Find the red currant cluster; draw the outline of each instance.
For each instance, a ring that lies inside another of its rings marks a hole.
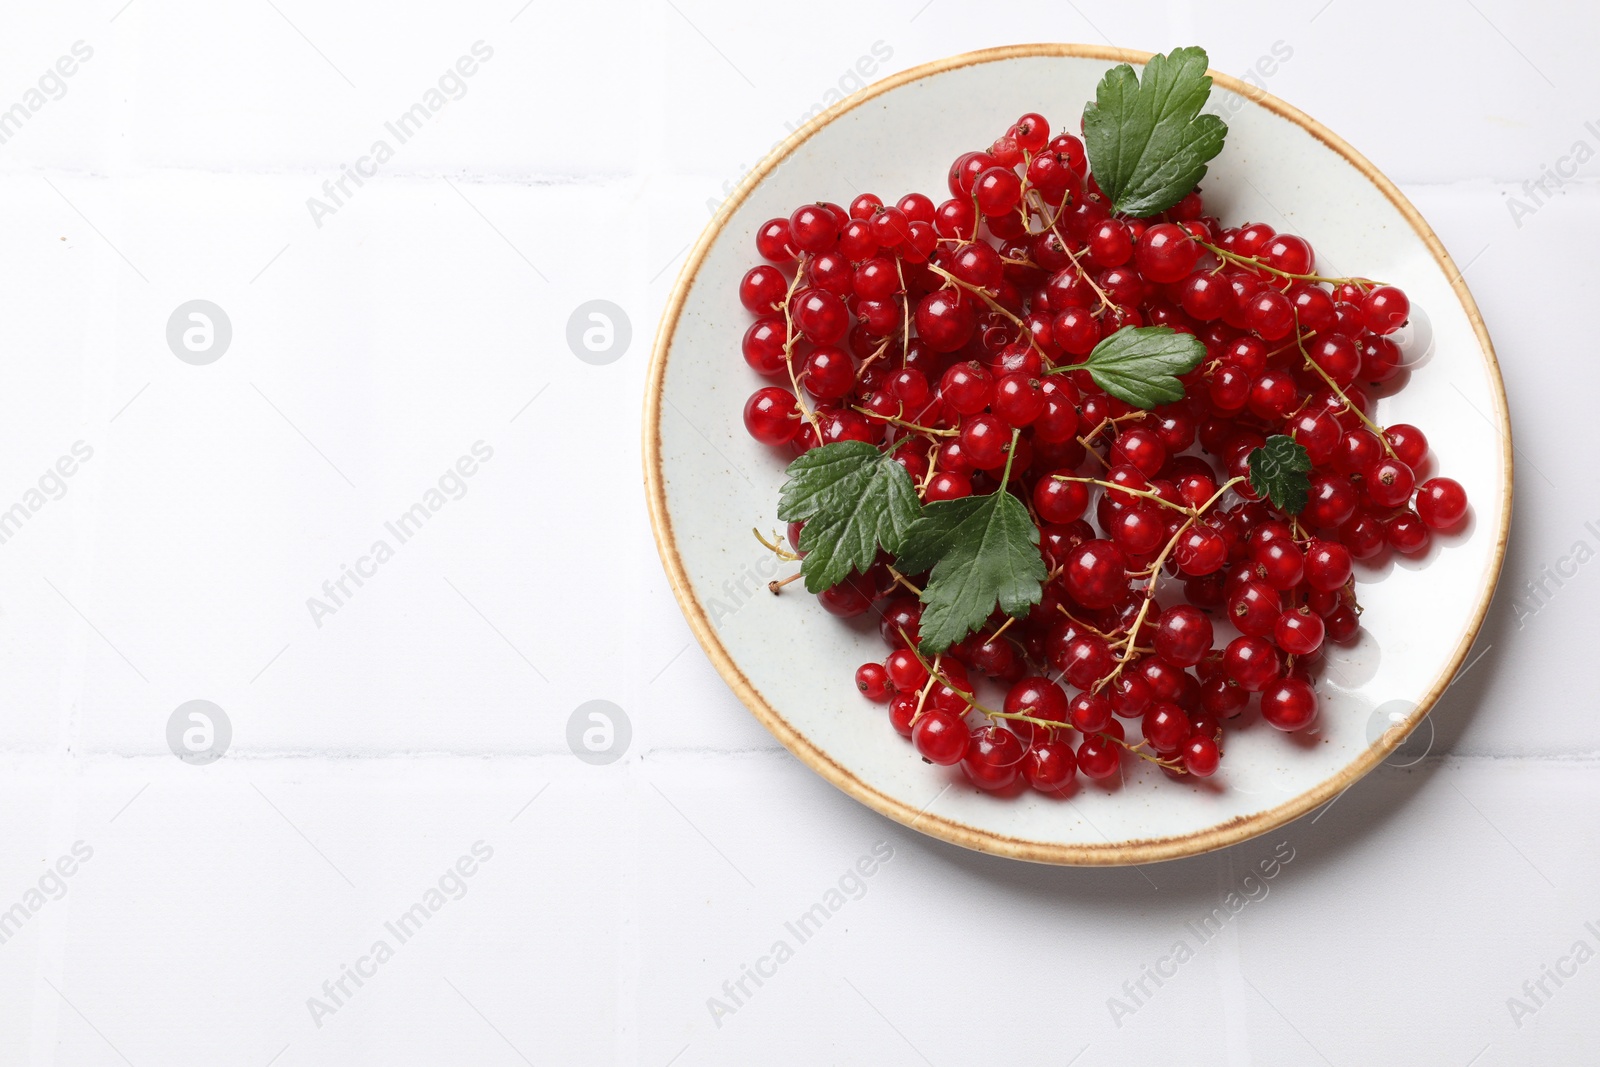
[[[1083,142],[1029,113],[989,147],[955,159],[942,205],[916,192],[891,205],[863,193],[848,208],[814,202],[762,225],[756,239],[763,263],[743,277],[739,298],[758,317],[743,339],[743,358],[759,374],[788,381],[757,390],[744,407],[745,426],[756,440],[801,452],[837,441],[869,442],[904,465],[925,504],[1009,487],[1031,510],[1048,574],[1041,601],[1023,618],[999,615],[936,658],[918,650],[920,576],[899,574],[888,559],[819,594],[828,610],[846,617],[877,609],[889,657],[858,669],[857,685],[930,763],[956,765],[985,790],[1066,790],[1077,776],[1112,778],[1129,752],[1179,775],[1212,776],[1219,764],[1224,727],[1257,693],[1262,718],[1285,732],[1307,728],[1318,712],[1311,676],[1324,640],[1350,641],[1359,631],[1351,562],[1427,549],[1432,532],[1457,526],[1468,512],[1463,487],[1446,477],[1418,482],[1430,453],[1419,428],[1373,423],[1370,385],[1400,385],[1402,353],[1392,336],[1410,316],[1403,291],[1363,279],[1320,277],[1309,242],[1260,223],[1228,228],[1206,214],[1198,188],[1155,218],[1115,216],[1088,168]],[[1105,393],[1078,364],[1119,329],[1165,325],[1203,341],[1207,358],[1183,378],[1183,399],[1144,411]],[[1292,514],[1257,496],[1247,458],[1274,434],[1297,441],[1311,461],[1305,506]],[[1007,687],[1000,708],[983,705],[972,681],[982,675]],[[1215,648],[1214,614],[1239,633]],[[788,558],[798,558],[798,524],[790,524]]]

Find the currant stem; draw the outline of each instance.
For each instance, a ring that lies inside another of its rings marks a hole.
[[[907,647],[930,675],[922,691],[917,712],[913,717],[912,724],[921,715],[922,701],[935,682],[946,686],[966,701],[970,708],[991,719],[1002,719],[1025,722],[1054,731],[1055,730],[1079,729],[1070,722],[1048,720],[1025,714],[1008,712],[988,707],[977,700],[976,695],[957,686],[939,671],[940,657],[936,656],[931,665],[916,648],[908,643]],[[1181,762],[1174,760],[1165,760],[1142,751],[1145,741],[1132,744],[1111,734],[1099,731],[1080,732],[1114,743],[1140,758],[1183,773]]]
[[[1074,268],[1082,279],[1087,283],[1100,299],[1101,303],[1095,314],[1099,314],[1111,308],[1121,307],[1111,299],[1104,289],[1097,284],[1082,265],[1066,237],[1059,229],[1057,224],[1059,213],[1050,220],[1046,231],[1055,233]],[[1032,194],[1041,208],[1041,216],[1045,213],[1043,209],[1045,202],[1042,195],[1035,189],[1029,186],[1027,193]],[[1063,212],[1066,205],[1064,199]]]
[[[793,356],[797,339],[794,329],[792,309],[792,299],[804,275],[806,262],[803,254],[797,260],[795,276],[791,281],[784,301],[784,315],[786,331],[784,349],[784,356],[796,403],[803,415],[811,424],[819,443],[823,440],[819,421],[814,410],[805,400],[794,365]]]
[[[788,562],[798,561],[801,557],[783,546],[778,534],[774,533],[772,542],[766,539],[757,528],[752,527],[752,533],[759,542],[782,560]]]
[[[909,305],[909,295],[906,291],[902,260],[897,256],[895,262],[897,274],[900,284],[899,294],[901,299],[903,327],[902,354],[909,352],[911,320],[911,311]]]
[[[782,588],[802,577],[801,572],[797,572],[783,579],[776,579],[768,583],[767,588],[774,595],[779,595]]]
[[[851,405],[851,409],[875,419],[919,433],[937,436],[948,437],[958,436],[960,431],[953,429],[944,429],[929,427],[914,423],[899,417],[882,415],[862,405]]]
[[[888,566],[887,570],[897,583],[905,587],[920,598],[923,591],[910,581],[900,572],[892,566]]]
[[[1188,514],[1193,514],[1195,509],[1182,505],[1173,503],[1150,491],[1123,487],[1108,481],[1094,478],[1062,475],[1053,475],[1054,480],[1098,485],[1107,489],[1148,499],[1169,508]]]
[[[1259,257],[1241,255],[1198,238],[1193,238],[1196,243],[1214,254],[1220,259],[1256,270],[1264,271],[1277,276],[1302,281],[1338,285],[1351,284],[1365,292],[1385,284],[1362,278],[1330,277],[1313,274],[1299,274],[1282,270],[1271,266]]]
[[[1128,642],[1115,668],[1107,675],[1094,684],[1091,691],[1096,694],[1118,677],[1137,652],[1137,635],[1153,602],[1157,584],[1160,578],[1163,564],[1182,537],[1221,496],[1234,486],[1245,480],[1243,476],[1236,476],[1225,483],[1202,505],[1196,509],[1174,533],[1150,566],[1147,586],[1138,612],[1131,625],[1126,628]]]
[[[1307,366],[1314,370],[1324,381],[1344,405],[1346,409],[1356,415],[1378,439],[1391,458],[1398,458],[1385,433],[1380,427],[1349,400],[1348,396],[1329,374],[1309,356],[1304,347],[1304,340],[1316,334],[1312,331],[1306,334],[1297,336],[1296,344]]]
[[[1023,327],[1023,320],[1001,305],[984,289],[960,279],[936,264],[928,263],[927,268],[932,272],[961,289],[978,296],[992,309],[1002,314],[1017,327]]]

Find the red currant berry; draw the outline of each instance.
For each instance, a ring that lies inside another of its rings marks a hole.
[[[1418,517],[1417,513],[1408,509],[1399,512],[1384,522],[1385,541],[1396,551],[1407,554],[1416,554],[1426,550],[1431,540],[1431,534],[1427,525]]]
[[[1154,431],[1141,427],[1134,427],[1118,435],[1111,450],[1111,463],[1115,465],[1126,464],[1134,467],[1147,478],[1154,477],[1167,462],[1167,448]]]
[[[952,352],[962,347],[971,337],[977,321],[976,299],[970,296],[964,297],[958,290],[942,289],[924,296],[916,307],[915,315],[917,332],[922,342],[935,352]]]
[[[1154,694],[1149,684],[1139,675],[1129,672],[1124,672],[1111,682],[1106,688],[1112,711],[1126,719],[1141,716],[1154,699]]]
[[[1042,115],[1030,112],[1022,115],[1011,128],[1010,135],[1014,138],[1019,149],[1028,153],[1037,153],[1046,146],[1049,140],[1049,124]]]
[[[1026,753],[1017,735],[999,725],[991,725],[972,732],[968,749],[962,762],[963,769],[973,784],[987,791],[1002,791],[1015,784],[1021,769],[1021,764]]]
[[[1173,752],[1180,748],[1190,735],[1192,729],[1190,721],[1181,708],[1169,703],[1158,703],[1151,706],[1142,717],[1142,728],[1144,736],[1157,751],[1164,753]]]
[[[1327,291],[1316,285],[1300,284],[1292,287],[1287,293],[1294,307],[1299,328],[1321,334],[1328,330],[1336,323],[1337,313],[1334,301]]]
[[[1399,507],[1409,502],[1415,483],[1414,475],[1410,467],[1396,459],[1384,459],[1372,466],[1364,475],[1364,484],[1367,496],[1380,507],[1387,508]]]
[[[1312,654],[1321,646],[1325,633],[1324,620],[1307,607],[1303,606],[1283,613],[1277,622],[1274,633],[1274,640],[1280,649],[1292,655],[1303,656]]]
[[[1217,743],[1212,737],[1196,734],[1189,739],[1183,748],[1181,755],[1183,766],[1188,773],[1202,778],[1212,776],[1218,768],[1220,761],[1220,754]]]
[[[1213,639],[1213,627],[1208,617],[1197,608],[1187,604],[1181,604],[1163,611],[1154,639],[1155,650],[1162,658],[1179,667],[1190,667],[1198,664],[1211,648]]]
[[[1042,520],[1048,523],[1064,525],[1081,518],[1087,508],[1088,492],[1084,483],[1046,475],[1035,482],[1032,497],[1035,509]],[[1066,470],[1055,473],[1072,477],[1071,471]]]
[[[1421,468],[1427,456],[1429,446],[1426,438],[1422,431],[1414,426],[1404,423],[1391,425],[1384,432],[1384,436],[1398,459],[1415,470]]]
[[[840,297],[821,289],[811,288],[796,295],[794,310],[794,320],[801,333],[809,340],[818,345],[833,345],[843,338],[849,327],[849,312]]]
[[[1107,527],[1117,545],[1130,557],[1142,557],[1154,552],[1163,542],[1167,535],[1165,521],[1154,506],[1134,505],[1125,508],[1113,518]]]
[[[1178,281],[1190,273],[1200,252],[1199,246],[1180,226],[1170,223],[1159,223],[1146,229],[1135,250],[1134,258],[1137,269],[1148,281],[1158,284],[1165,284]]]
[[[1286,337],[1295,326],[1294,308],[1287,296],[1275,290],[1264,289],[1253,296],[1243,310],[1246,326],[1268,341],[1276,341]]]
[[[1264,637],[1272,632],[1282,611],[1278,592],[1265,583],[1246,579],[1227,598],[1228,616],[1242,634],[1255,637]]]
[[[750,270],[741,281],[739,292],[740,301],[746,309],[761,315],[771,314],[775,307],[780,309],[788,288],[788,284],[782,273],[772,266],[759,265]]]
[[[1281,538],[1252,546],[1251,555],[1255,574],[1271,588],[1280,592],[1290,590],[1299,584],[1304,574],[1305,555],[1291,539]]]
[[[1116,658],[1105,639],[1092,634],[1073,635],[1053,662],[1054,666],[1063,671],[1069,683],[1080,689],[1090,689],[1115,667]]]
[[[1417,494],[1416,509],[1421,521],[1431,530],[1447,530],[1459,524],[1466,516],[1468,505],[1467,493],[1457,481],[1443,477],[1436,477],[1423,482]]]
[[[1286,732],[1293,732],[1306,728],[1316,719],[1317,703],[1315,692],[1309,683],[1302,679],[1291,677],[1282,679],[1263,689],[1261,697],[1262,717],[1271,725]]]
[[[840,231],[838,246],[839,253],[850,262],[858,262],[874,255],[879,251],[880,246],[873,232],[870,221],[863,219],[852,219]]]
[[[1069,717],[1073,726],[1086,735],[1103,731],[1111,721],[1113,707],[1107,699],[1098,695],[1085,692],[1073,697],[1069,703]]]
[[[787,263],[796,260],[795,244],[788,219],[775,218],[767,221],[758,229],[756,238],[758,254],[772,263]]]
[[[992,410],[1003,422],[1015,429],[1030,425],[1042,414],[1044,407],[1044,398],[1037,380],[1026,374],[1009,374],[996,382]]]
[[[1058,684],[1042,677],[1035,676],[1020,679],[1008,689],[1002,708],[1007,714],[1023,714],[1033,718],[1065,724],[1068,719],[1068,700],[1064,691]],[[1042,728],[1036,732],[1031,723],[1019,722],[1015,724],[1023,737],[1036,738],[1050,733]]]
[[[1305,579],[1313,590],[1330,591],[1341,588],[1349,580],[1352,569],[1352,559],[1350,551],[1342,544],[1336,541],[1315,539],[1308,546],[1305,555]]]
[[[858,581],[848,579],[824,590],[816,597],[823,608],[832,614],[842,618],[852,618],[863,614],[872,607],[871,599]]]
[[[783,318],[776,316],[766,316],[755,321],[745,333],[741,347],[745,362],[758,373],[768,376],[775,376],[785,371],[787,364],[787,345],[788,335]]]
[[[784,388],[768,387],[756,391],[746,403],[743,414],[745,427],[752,437],[765,444],[776,446],[788,444],[799,431],[801,420],[794,395]]]
[[[1362,308],[1365,325],[1374,334],[1384,335],[1392,333],[1403,325],[1409,317],[1410,303],[1404,292],[1394,286],[1378,286],[1366,295]]]
[[[1086,777],[1097,780],[1108,779],[1116,774],[1120,766],[1120,747],[1111,740],[1096,735],[1085,738],[1079,746],[1077,752],[1078,768]]]
[[[803,380],[808,391],[818,399],[837,400],[847,395],[855,384],[856,376],[854,362],[847,352],[830,345],[824,345],[814,349],[806,360]]]
[[[1352,640],[1360,631],[1359,617],[1349,605],[1342,604],[1324,618],[1327,639],[1342,643]]]
[[[1051,740],[1034,743],[1024,756],[1021,767],[1022,776],[1032,788],[1042,792],[1051,793],[1060,792],[1072,783],[1077,773],[1077,762],[1072,747],[1064,741]]]
[[[886,301],[900,291],[899,276],[893,260],[877,256],[860,263],[854,271],[853,289],[857,296],[863,299]]]
[[[815,253],[825,251],[836,244],[841,223],[826,206],[819,204],[808,204],[796,209],[789,220],[794,245],[801,251]]]
[[[1109,540],[1092,540],[1074,548],[1068,557],[1064,573],[1064,580],[1068,592],[1081,606],[1094,610],[1111,607],[1127,588],[1127,559],[1122,550]]]
[[[912,729],[912,740],[919,754],[929,762],[945,766],[951,766],[961,762],[967,754],[971,735],[965,723],[959,716],[943,710],[925,708]]]
[[[1357,492],[1348,479],[1340,475],[1317,471],[1311,475],[1308,500],[1300,515],[1301,520],[1312,527],[1329,528],[1340,526],[1353,514],[1358,502]]]
[[[963,424],[959,438],[964,453],[973,466],[980,470],[996,470],[1005,464],[1012,434],[1010,429],[999,417],[989,414],[974,415]]]
[[[884,665],[887,679],[895,691],[903,693],[915,693],[921,690],[929,678],[929,672],[913,650],[906,648],[898,648],[888,656]],[[915,622],[906,632],[915,638]]]
[[[1222,662],[1222,669],[1233,683],[1246,692],[1260,692],[1280,675],[1280,667],[1277,652],[1272,644],[1260,637],[1242,636],[1233,640],[1225,649]]]
[[[869,700],[880,703],[885,703],[890,699],[892,692],[889,685],[887,673],[883,665],[876,663],[865,663],[856,670],[856,686]]]
[[[966,497],[972,495],[972,486],[969,478],[964,474],[949,472],[940,472],[935,475],[923,494],[924,501],[928,503]]]
[[[968,241],[975,239],[977,228],[977,215],[970,199],[953,199],[945,202],[936,209],[934,225],[939,236],[949,239]]]
[[[1206,713],[1226,718],[1236,717],[1248,702],[1249,695],[1228,677],[1225,671],[1219,671],[1201,684],[1201,707]]]
[[[1089,258],[1096,266],[1105,267],[1121,266],[1133,255],[1133,239],[1126,224],[1116,219],[1107,219],[1096,226],[1090,237],[1087,248]]]
[[[912,721],[917,713],[919,701],[915,695],[897,694],[890,699],[889,716],[891,725],[897,733],[906,738],[911,738],[913,732]]]
[[[1184,574],[1197,577],[1213,574],[1226,564],[1228,553],[1227,545],[1222,535],[1211,525],[1198,523],[1182,535],[1174,551],[1174,558],[1177,565]]]
[[[1332,458],[1334,469],[1345,475],[1364,474],[1383,458],[1383,445],[1377,436],[1363,427],[1358,427],[1343,434]]]
[[[1020,201],[1022,193],[1021,181],[1013,170],[997,166],[985,170],[976,181],[974,188],[978,209],[985,216],[991,218],[1008,214],[1015,209]]]
[[[1259,253],[1267,265],[1287,274],[1304,275],[1311,274],[1315,259],[1313,251],[1308,242],[1297,236],[1284,234],[1276,236],[1267,242]]]

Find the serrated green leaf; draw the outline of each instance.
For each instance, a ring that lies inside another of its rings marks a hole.
[[[791,462],[780,497],[778,517],[781,521],[805,521],[798,547],[805,554],[801,569],[808,590],[815,593],[839,583],[853,571],[866,571],[875,561],[879,547],[894,554],[901,546],[905,533],[922,511],[916,490],[904,466],[868,443],[844,440],[810,450]]]
[[[1131,405],[1146,410],[1182,399],[1185,388],[1176,376],[1193,370],[1206,355],[1205,345],[1193,335],[1180,333],[1168,327],[1129,327],[1121,329],[1095,346],[1087,361],[1069,369],[1087,369],[1099,388]]]
[[[1207,53],[1199,47],[1187,47],[1150,58],[1140,78],[1127,63],[1109,70],[1097,87],[1095,101],[1085,106],[1084,135],[1091,172],[1117,211],[1135,217],[1152,216],[1174,205],[1194,187],[1206,173],[1206,164],[1221,151],[1227,131],[1226,123],[1214,115],[1199,114],[1211,91]]]
[[[1248,457],[1249,483],[1259,496],[1269,499],[1273,505],[1289,515],[1296,515],[1306,506],[1309,490],[1309,473],[1312,467],[1307,450],[1287,435],[1274,435],[1267,438],[1264,444],[1250,452]]]
[[[913,574],[932,568],[921,597],[925,607],[919,624],[921,649],[928,654],[941,653],[987,621],[997,604],[1005,613],[1018,616],[1040,601],[1047,571],[1038,546],[1039,533],[1023,504],[1003,487],[990,494],[935,502],[924,507],[922,516],[908,530],[897,561],[901,569]]]

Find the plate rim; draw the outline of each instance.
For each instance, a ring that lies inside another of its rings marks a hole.
[[[668,353],[686,300],[710,247],[758,184],[792,153],[830,122],[883,94],[912,82],[962,67],[1021,58],[1080,58],[1143,65],[1154,52],[1078,43],[1037,43],[987,48],[929,61],[882,79],[831,106],[793,132],[742,179],[698,237],[668,296],[652,347],[644,397],[643,458],[646,495],[655,543],[674,595],[694,635],[723,680],[758,721],[809,768],[854,799],[909,828],[975,851],[1038,863],[1079,866],[1121,866],[1193,856],[1245,841],[1304,816],[1366,776],[1422,721],[1451,683],[1480,631],[1502,572],[1513,509],[1514,453],[1504,380],[1485,323],[1460,271],[1428,223],[1392,181],[1344,139],[1294,106],[1233,76],[1208,69],[1215,83],[1298,125],[1351,163],[1390,200],[1424,243],[1448,278],[1477,338],[1489,372],[1501,445],[1502,519],[1492,552],[1492,563],[1474,611],[1453,654],[1406,721],[1404,731],[1392,729],[1331,778],[1276,806],[1189,833],[1100,844],[1059,844],[1008,836],[928,813],[866,783],[789,724],[752,683],[727,651],[693,590],[677,547],[661,469],[660,420]]]

